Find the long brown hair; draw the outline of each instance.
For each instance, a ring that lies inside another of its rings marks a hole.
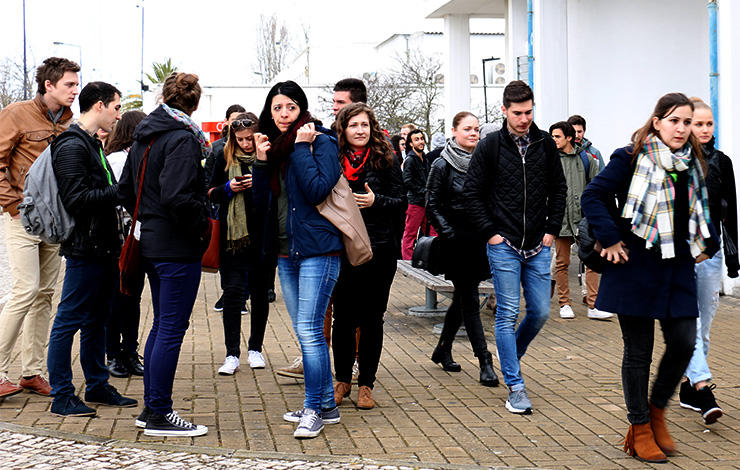
[[[367,163],[370,168],[376,169],[387,168],[393,166],[393,149],[390,143],[376,118],[372,109],[364,103],[359,102],[350,104],[341,109],[337,115],[336,130],[338,137],[340,162],[344,157],[346,153],[352,149],[346,139],[345,134],[350,119],[364,112],[368,117],[370,125],[370,138],[368,145],[370,151]]]
[[[105,154],[108,155],[128,148],[132,145],[134,132],[137,125],[147,116],[144,112],[136,110],[131,110],[123,114],[119,122],[115,126],[108,139],[105,148]]]
[[[228,170],[234,162],[234,158],[238,145],[236,138],[235,133],[244,130],[251,130],[253,133],[258,131],[259,122],[257,116],[249,111],[244,113],[240,113],[228,127],[228,132],[224,149],[224,155],[226,163],[226,170]],[[252,121],[249,125],[244,121]]]
[[[645,142],[650,135],[658,135],[658,131],[653,127],[653,118],[663,119],[679,107],[689,106],[693,112],[695,108],[694,103],[683,93],[674,92],[662,96],[657,102],[653,112],[645,124],[633,133],[631,139],[632,148],[628,153],[634,157],[633,161],[642,152]],[[703,156],[702,147],[697,139],[690,130],[688,141],[692,148],[692,152],[698,160],[705,175],[706,173],[706,167]]]

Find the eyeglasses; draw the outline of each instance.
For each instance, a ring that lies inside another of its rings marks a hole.
[[[250,119],[241,119],[239,120],[235,120],[230,124],[235,130],[238,128],[248,128],[254,125],[254,121]]]

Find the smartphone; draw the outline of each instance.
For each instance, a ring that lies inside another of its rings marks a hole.
[[[242,176],[235,176],[235,179],[238,181],[242,181],[247,179],[251,177],[251,175],[246,175]]]

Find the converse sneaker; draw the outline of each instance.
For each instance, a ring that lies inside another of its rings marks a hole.
[[[223,310],[223,294],[217,301],[213,308],[215,312],[222,312]]]
[[[240,363],[238,357],[234,356],[227,356],[222,366],[218,370],[218,375],[234,375],[235,371],[238,370]]]
[[[303,410],[298,426],[294,432],[294,438],[313,438],[319,435],[325,426],[319,413],[315,410],[307,408]]]
[[[598,309],[594,308],[589,308],[587,315],[589,319],[602,320],[606,320],[611,319],[614,315],[613,313],[602,311]]]
[[[155,436],[162,437],[166,436],[181,437],[193,437],[205,435],[208,431],[207,427],[203,425],[196,425],[183,419],[174,410],[166,415],[161,415],[152,411],[148,418],[144,432],[145,436]]]
[[[570,305],[564,305],[560,307],[559,314],[561,318],[566,319],[571,319],[575,317],[575,315]]]
[[[140,414],[136,419],[135,422],[135,426],[138,428],[142,428],[142,429],[146,427],[146,424],[149,417],[152,413],[152,410],[148,407],[146,405]]]
[[[690,409],[701,413],[705,424],[713,424],[723,415],[723,411],[718,405],[715,399],[712,391],[716,388],[715,384],[708,385],[697,391],[694,386],[692,386],[688,380],[681,383],[679,395],[680,406],[684,408]]]
[[[336,424],[340,422],[340,414],[338,406],[335,406],[334,408],[327,410],[322,410],[321,415],[324,424]],[[283,415],[283,419],[288,422],[299,423],[304,411],[303,409],[290,412],[288,412]]]
[[[532,405],[525,390],[521,389],[522,390],[511,391],[505,405],[509,412],[517,414],[532,414]]]
[[[261,352],[253,350],[248,350],[248,360],[249,364],[252,369],[263,369],[266,365],[265,360]]]
[[[275,370],[275,374],[282,376],[295,378],[300,379],[304,379],[303,371],[303,367],[302,356],[297,356],[294,360],[290,366]]]

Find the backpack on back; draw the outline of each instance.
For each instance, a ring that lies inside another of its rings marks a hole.
[[[26,174],[23,194],[24,198],[22,203],[18,206],[23,226],[27,233],[37,236],[47,243],[58,244],[68,239],[74,228],[75,222],[66,210],[60,198],[56,177],[53,170],[51,146],[49,144],[33,163]]]
[[[579,152],[579,155],[583,163],[585,172],[586,184],[590,183],[591,180],[590,175],[590,169],[591,157],[585,149],[584,149]]]

